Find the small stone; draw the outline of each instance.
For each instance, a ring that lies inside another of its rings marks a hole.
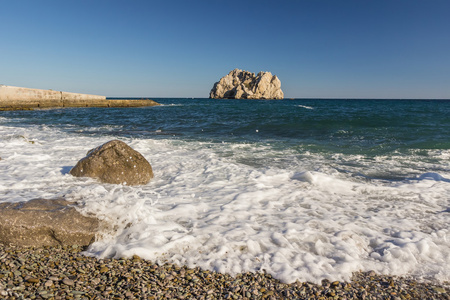
[[[336,292],[332,290],[328,292],[327,296],[329,297],[333,297],[337,294],[334,293]]]
[[[73,291],[71,292],[75,295],[82,295],[86,293],[83,291]]]
[[[446,293],[446,290],[444,288],[438,287],[433,287],[433,290],[437,292],[438,293]]]
[[[53,281],[51,280],[47,280],[44,285],[45,287],[49,287],[53,285]]]
[[[26,279],[27,282],[30,283],[38,283],[41,281],[39,279],[31,277],[31,278]]]
[[[105,273],[109,271],[109,268],[105,266],[106,267],[101,267],[99,271],[101,273]]]
[[[137,255],[133,255],[132,260],[133,262],[137,262],[141,260],[141,258]]]
[[[73,286],[74,285],[74,281],[68,278],[64,278],[62,282],[63,283],[66,285],[71,286]]]

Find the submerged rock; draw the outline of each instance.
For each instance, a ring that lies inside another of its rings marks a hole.
[[[97,218],[84,216],[75,209],[75,204],[62,199],[51,200],[45,199],[35,199],[27,202],[9,203],[0,203],[0,243],[7,245],[12,245],[24,247],[61,246],[71,245],[86,246],[93,242],[99,227],[99,222]]]
[[[150,164],[141,154],[130,147],[124,142],[117,140],[113,140],[87,152],[87,156],[82,159],[70,170],[70,174],[77,177],[89,177],[98,179],[102,182],[106,183],[130,185],[140,185],[148,183],[153,177],[153,172]]]
[[[269,72],[260,72],[255,76],[256,74],[238,69],[235,69],[227,75],[223,77],[217,82],[214,85],[210,92],[209,98],[224,99],[283,99],[284,95],[281,89],[281,83],[277,76],[273,75]]]

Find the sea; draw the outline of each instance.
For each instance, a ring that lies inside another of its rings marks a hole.
[[[29,111],[0,111],[0,202],[17,202],[40,198],[62,198],[78,203],[82,214],[92,214],[110,225],[83,254],[100,258],[118,258],[136,255],[160,264],[171,263],[236,275],[243,272],[265,272],[284,282],[306,281],[318,283],[324,280],[349,280],[353,272],[374,271],[380,274],[405,276],[424,281],[450,282],[450,100],[310,99],[276,100],[156,99],[162,106],[139,108],[67,108]],[[68,172],[89,150],[115,138],[123,141],[142,154],[151,163],[155,177],[149,184],[138,186],[105,184],[90,178],[75,178]]]

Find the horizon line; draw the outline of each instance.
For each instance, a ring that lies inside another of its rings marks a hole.
[[[200,99],[223,100],[272,100],[276,101],[285,100],[445,100],[450,100],[450,98],[383,98],[379,98],[371,97],[373,98],[357,97],[298,97],[300,98],[292,97],[288,97],[281,99],[226,99],[228,98],[221,99],[217,99],[206,97],[146,97],[112,97],[106,96],[107,99]]]

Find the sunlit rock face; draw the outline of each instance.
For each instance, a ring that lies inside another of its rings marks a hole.
[[[283,99],[284,95],[281,89],[281,83],[277,76],[273,75],[269,72],[260,72],[255,76],[256,74],[238,69],[234,69],[227,75],[223,77],[217,82],[214,85],[210,92],[209,98],[222,99]]]
[[[153,172],[150,163],[139,153],[123,142],[118,140],[113,140],[87,152],[87,156],[83,158],[70,170],[70,174],[77,177],[88,177],[95,178],[104,183],[120,184],[127,185],[140,185],[147,184],[153,177]]]
[[[14,203],[6,202],[0,204],[0,244],[11,245],[22,247],[67,246],[72,245],[86,246],[91,244],[95,239],[96,234],[99,231],[100,221],[93,216],[85,216],[76,210],[77,203],[69,202],[63,199],[35,199],[25,202],[18,202]]]

